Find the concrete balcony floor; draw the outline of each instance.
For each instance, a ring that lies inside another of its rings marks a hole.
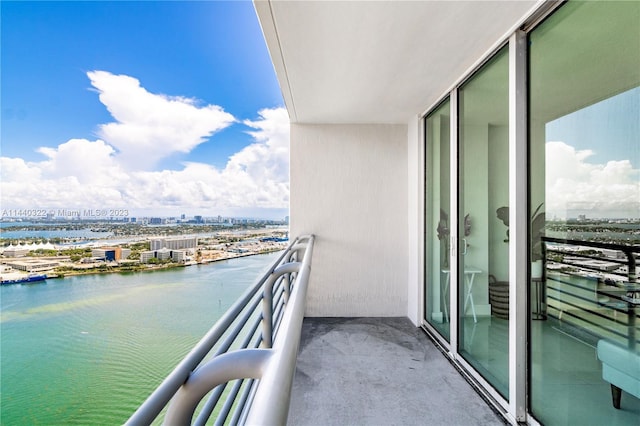
[[[505,425],[505,420],[490,407],[435,346],[422,330],[418,329],[406,318],[305,318],[293,387],[288,423],[294,425]]]

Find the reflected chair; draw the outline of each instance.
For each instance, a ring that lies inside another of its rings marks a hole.
[[[640,399],[640,353],[633,348],[625,347],[607,340],[601,339],[597,345],[597,354],[598,358],[602,363],[602,371],[603,379],[611,384],[611,389],[613,406],[617,409],[620,409],[621,395],[623,390]]]

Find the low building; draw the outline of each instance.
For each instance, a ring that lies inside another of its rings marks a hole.
[[[171,250],[187,250],[194,251],[197,246],[197,237],[170,237],[166,238],[162,237],[163,238],[152,238],[150,241],[150,250],[159,250],[165,248]]]
[[[37,259],[29,259],[25,260],[7,262],[7,265],[15,269],[25,271],[30,273],[33,272],[40,272],[50,270],[60,265],[58,261],[47,260]]]
[[[140,263],[148,263],[152,259],[166,260],[170,259],[175,262],[186,262],[187,252],[184,250],[171,250],[164,248],[163,249],[146,251],[140,253]]]
[[[5,248],[2,254],[6,257],[23,257],[27,255],[30,250],[28,248],[21,246],[10,246],[6,248]]]
[[[140,253],[140,262],[143,263],[148,263],[150,259],[156,258],[155,257],[155,251],[144,251]]]
[[[131,250],[126,248],[116,247],[104,247],[92,249],[92,257],[100,259],[107,261],[119,261],[127,258],[131,254]]]
[[[186,260],[187,255],[186,251],[182,250],[171,250],[171,259],[175,262],[185,262]]]
[[[167,260],[171,258],[171,251],[165,248],[158,250],[155,253],[155,257],[160,260]]]

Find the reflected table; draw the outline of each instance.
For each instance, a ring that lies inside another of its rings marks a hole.
[[[468,303],[470,304],[474,321],[474,323],[477,323],[477,319],[473,297],[472,291],[474,282],[475,275],[480,273],[483,271],[476,268],[470,267],[465,267],[464,273],[465,279],[465,286],[466,288],[463,312],[466,313]],[[450,277],[450,269],[443,269],[442,272],[446,275],[445,282],[444,291],[442,294],[443,304],[445,312],[445,317],[447,321],[449,320],[448,305],[446,297],[449,291]]]
[[[546,281],[541,277],[539,278],[531,278],[531,284],[533,293],[532,302],[532,312],[531,312],[533,320],[547,320],[546,297]]]
[[[596,291],[600,300],[598,303],[602,306],[625,312],[628,317],[627,323],[628,333],[628,347],[635,350],[636,342],[636,324],[637,310],[640,309],[640,283],[636,283],[624,282],[621,287],[608,285],[602,287],[598,287]],[[604,297],[601,300],[600,296]]]

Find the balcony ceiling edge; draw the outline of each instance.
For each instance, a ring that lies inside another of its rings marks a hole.
[[[255,7],[292,122],[309,123],[406,123],[434,102],[490,49],[519,21],[541,2],[537,0],[526,0],[514,2],[494,1],[429,1],[333,2],[317,1],[307,2],[254,0]]]

